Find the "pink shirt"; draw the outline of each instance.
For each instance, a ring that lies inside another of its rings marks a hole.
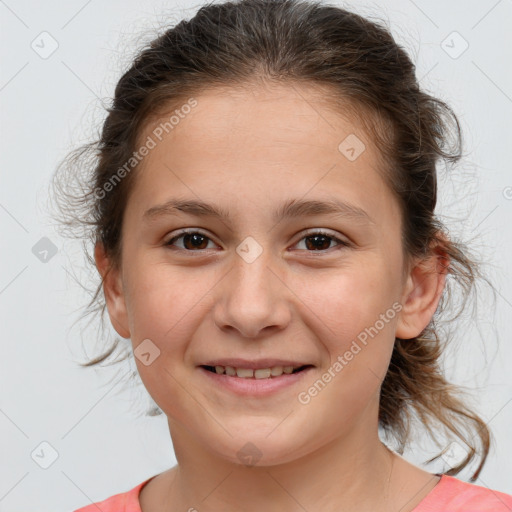
[[[485,487],[464,482],[454,477],[443,474],[437,484],[421,502],[414,508],[413,512],[512,512],[512,495],[492,490]],[[142,512],[138,498],[142,487],[155,477],[151,477],[133,488],[130,491],[112,496],[103,501],[92,504],[76,510],[74,512],[116,512]]]

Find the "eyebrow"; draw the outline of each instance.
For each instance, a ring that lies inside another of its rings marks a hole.
[[[275,222],[288,218],[313,216],[317,215],[328,214],[343,217],[357,221],[362,221],[375,224],[374,220],[370,217],[366,211],[356,205],[334,198],[329,198],[325,200],[314,200],[292,199],[285,203],[274,212],[273,218]],[[204,217],[208,216],[222,220],[230,218],[231,216],[229,211],[221,207],[198,200],[186,199],[170,199],[164,203],[152,207],[143,213],[143,219],[149,221],[155,220],[163,216],[176,215],[180,212],[200,217]]]

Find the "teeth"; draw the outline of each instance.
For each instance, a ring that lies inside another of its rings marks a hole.
[[[256,369],[235,368],[230,366],[223,367],[218,365],[214,367],[217,374],[225,374],[229,376],[237,376],[241,378],[249,378],[264,379],[272,377],[277,377],[283,374],[290,374],[294,371],[294,366],[278,366],[270,368]]]
[[[254,371],[254,377],[257,379],[269,378],[271,375],[271,369],[269,368],[265,369],[258,369]]]
[[[243,369],[237,368],[236,371],[237,376],[240,377],[245,378],[249,378],[254,376],[254,371],[251,369]]]
[[[236,375],[236,371],[235,368],[231,367],[226,367],[225,369],[225,373],[230,376],[234,376]]]
[[[275,367],[271,368],[271,375],[274,376],[278,376],[282,374],[283,372],[283,367],[279,366],[277,367]]]

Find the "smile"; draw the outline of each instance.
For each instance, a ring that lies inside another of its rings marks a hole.
[[[248,368],[237,368],[230,366],[225,366],[216,365],[215,367],[206,365],[201,366],[211,372],[221,375],[234,376],[247,379],[265,379],[278,377],[284,374],[290,374],[299,372],[312,365],[304,365],[299,367],[287,366],[276,366],[269,368],[252,369]]]
[[[312,365],[304,365],[296,367],[291,366],[275,366],[268,368],[260,368],[252,369],[229,366],[218,366],[202,365],[197,367],[200,373],[206,378],[205,387],[209,392],[213,389],[219,389],[238,396],[247,398],[252,397],[262,398],[274,395],[274,394],[287,388],[292,389],[294,385],[301,384],[300,389],[304,389],[303,379],[316,368]]]

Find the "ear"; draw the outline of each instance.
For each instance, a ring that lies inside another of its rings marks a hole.
[[[117,333],[122,337],[128,339],[130,335],[127,310],[123,291],[121,275],[119,269],[110,267],[111,262],[106,255],[102,244],[99,242],[95,245],[94,256],[97,268],[103,280],[103,290],[110,319],[113,326]]]
[[[436,310],[446,283],[446,276],[448,272],[450,260],[447,253],[437,248],[432,251],[431,255],[416,262],[406,279],[401,302],[403,308],[398,319],[395,337],[403,339],[410,339],[419,335],[430,322]]]

